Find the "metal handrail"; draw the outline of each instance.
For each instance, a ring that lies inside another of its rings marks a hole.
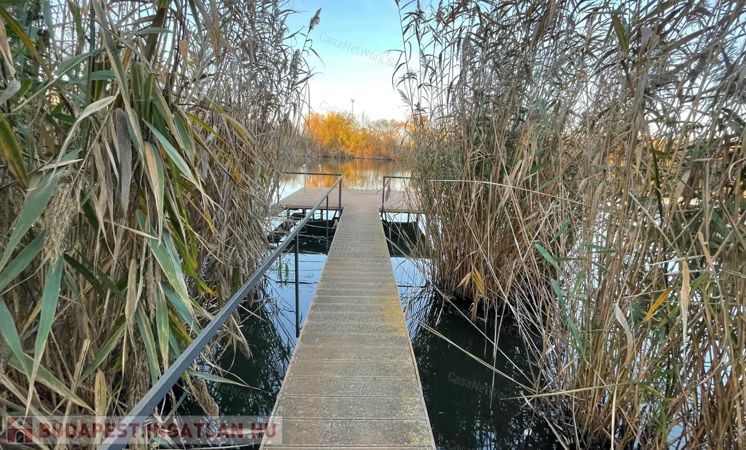
[[[381,213],[383,214],[385,211],[385,199],[387,184],[389,184],[391,179],[411,179],[411,176],[398,176],[384,175],[382,183],[381,206]],[[387,183],[387,179],[389,182]]]
[[[343,175],[340,173],[336,173],[314,172],[297,172],[290,171],[286,172],[282,172],[283,174],[300,175],[329,176],[335,176],[340,177]]]
[[[156,383],[121,421],[118,426],[128,430],[138,417],[150,416],[158,404],[164,399],[171,389],[201,353],[204,348],[210,343],[222,326],[259,281],[288,246],[293,237],[295,242],[296,316],[296,328],[299,328],[298,309],[298,261],[299,233],[325,200],[328,208],[328,198],[332,191],[339,185],[340,189],[340,209],[341,207],[341,187],[342,179],[339,175],[337,180],[305,216],[265,260],[260,265],[243,285],[236,291],[226,304],[173,363],[168,368]],[[102,450],[120,450],[127,445],[128,440],[111,435],[101,445]]]

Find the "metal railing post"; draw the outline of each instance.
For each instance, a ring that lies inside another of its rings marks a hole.
[[[339,193],[338,194],[338,209],[337,207],[341,217],[342,203],[342,177],[340,176],[338,180]]]
[[[329,248],[329,197],[327,194],[326,200],[325,221],[325,241],[326,249],[328,252]]]
[[[299,234],[296,234],[295,239],[294,266],[295,278],[295,316],[296,338],[299,337],[300,331],[299,299]]]

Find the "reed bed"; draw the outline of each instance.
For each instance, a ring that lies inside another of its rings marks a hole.
[[[746,150],[744,146],[746,16],[743,2],[704,2],[510,2],[462,0],[425,6],[417,2],[399,2],[405,51],[398,69],[400,92],[413,107],[416,187],[428,220],[434,278],[440,287],[472,308],[472,313],[508,313],[523,335],[533,367],[534,391],[526,397],[545,417],[564,447],[601,448],[746,448],[746,197]]]
[[[34,415],[123,414],[139,400],[252,268],[266,248],[263,222],[284,161],[298,136],[299,112],[309,74],[305,59],[311,47],[307,35],[318,21],[318,13],[305,30],[289,31],[285,20],[293,13],[286,1],[261,0],[246,2],[189,0],[86,2],[38,0],[0,6],[0,55],[3,76],[0,80],[0,210],[0,298],[0,415],[29,413]],[[218,413],[198,370],[183,379],[208,412]],[[225,335],[247,350],[235,319]]]

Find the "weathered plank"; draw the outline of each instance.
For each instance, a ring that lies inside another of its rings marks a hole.
[[[370,191],[343,191],[343,214],[338,225],[309,313],[272,414],[280,422],[281,432],[277,441],[265,440],[262,448],[273,449],[305,447],[332,448],[435,448],[416,365],[388,253],[384,232],[379,216],[380,196]],[[314,205],[319,198],[307,190],[303,194],[295,193],[283,205],[302,209]]]

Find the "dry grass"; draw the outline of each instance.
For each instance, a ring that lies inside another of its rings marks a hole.
[[[292,12],[285,1],[162,1],[76,2],[40,0],[1,7],[0,33],[2,113],[0,120],[0,196],[2,243],[0,254],[0,379],[0,409],[2,413],[67,414],[123,414],[134,404],[189,342],[199,327],[252,269],[255,259],[266,249],[262,222],[284,161],[295,139],[300,105],[308,72],[304,59],[311,43],[303,38],[312,26],[292,36],[284,22]],[[300,38],[300,50],[290,40]]]
[[[743,145],[746,90],[743,43],[746,38],[745,5],[734,2],[693,3],[655,2],[616,3],[452,1],[427,10],[412,2],[400,4],[406,52],[400,69],[402,91],[412,105],[419,126],[414,136],[418,150],[417,185],[429,222],[436,282],[468,301],[476,314],[481,306],[509,310],[523,332],[536,363],[534,404],[544,412],[566,445],[662,448],[742,448],[746,446],[746,257],[746,152]]]

